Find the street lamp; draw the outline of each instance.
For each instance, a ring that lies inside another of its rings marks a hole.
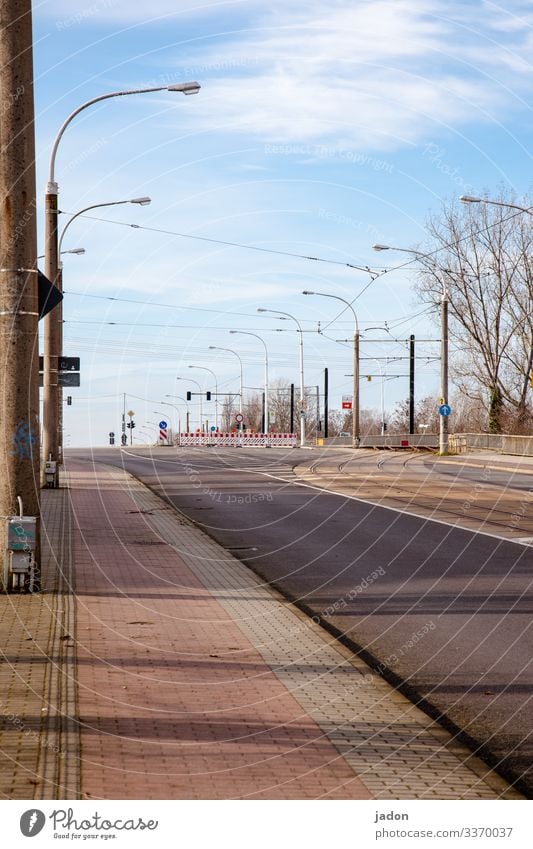
[[[189,378],[178,376],[175,380],[187,380],[197,385],[200,391],[199,396],[200,425],[200,429],[203,433],[203,419],[202,396],[202,388],[199,382]],[[176,396],[167,396],[170,397],[178,397]]]
[[[61,251],[61,255],[68,254],[82,255],[86,253],[86,250],[83,248],[76,248],[74,249],[73,249]],[[41,255],[36,258],[39,259],[43,259],[45,255]]]
[[[442,281],[441,314],[441,384],[440,388],[441,394],[440,405],[448,405],[448,358],[449,354],[448,333],[448,311],[449,301],[448,292],[444,281]],[[448,453],[449,439],[448,416],[443,415],[439,415],[439,454],[444,455]],[[411,249],[406,249],[384,245],[374,245],[373,249],[379,251],[390,250],[407,253],[419,258],[426,259],[430,256],[422,252]]]
[[[262,337],[257,334],[251,332],[235,330],[230,330],[230,334],[239,334],[252,336],[260,340],[264,347],[265,355],[265,366],[264,389],[265,398],[264,411],[264,433],[269,433],[269,409],[268,398],[269,390],[268,367],[268,353],[266,344]]]
[[[61,250],[62,246],[63,240],[67,230],[73,222],[74,220],[91,210],[104,207],[108,207],[116,205],[133,204],[144,206],[151,204],[151,197],[141,197],[132,199],[94,204],[86,207],[80,210],[76,213],[72,215],[63,228],[58,243],[58,254],[65,253]],[[74,252],[85,252],[85,249],[78,249]],[[61,266],[58,262],[58,271],[61,271]]]
[[[240,382],[239,405],[239,413],[242,414],[243,396],[243,369],[242,360],[239,354],[234,350],[221,347],[217,346],[209,346],[209,350],[218,350],[225,351],[229,352],[233,354],[238,358],[240,367]]]
[[[213,376],[215,388],[215,426],[218,431],[218,385],[216,376],[214,372],[210,368],[194,365],[190,365],[187,367],[197,369],[206,370]]]
[[[182,401],[185,403],[186,411],[186,432],[189,433],[190,431],[190,413],[188,403],[186,399],[182,396],[169,394],[165,394],[165,397],[172,397]],[[180,433],[181,431],[181,420],[180,416],[179,409],[176,405],[170,404],[167,402],[160,401],[161,404],[168,404],[177,410],[180,423]]]
[[[340,296],[327,293],[323,293],[304,290],[301,294],[308,295],[315,295],[332,298],[340,301],[346,305],[352,312],[355,321],[353,340],[353,356],[354,360],[353,375],[353,403],[352,426],[352,447],[355,448],[359,446],[360,428],[360,384],[359,373],[360,367],[359,346],[360,336],[357,316],[352,304],[348,301]]]
[[[258,308],[256,312],[265,313],[271,313],[281,315],[293,320],[297,325],[300,336],[300,424],[300,447],[305,447],[305,396],[304,373],[303,331],[300,323],[296,317],[286,312],[264,308]]]
[[[62,400],[62,391],[59,385],[59,371],[52,368],[52,359],[45,355],[43,362],[43,392],[43,450],[45,458],[50,456],[62,459],[62,419],[60,411]],[[57,246],[57,257],[61,256],[63,242],[66,232],[75,219],[90,210],[105,207],[132,203],[144,206],[152,202],[148,196],[132,199],[94,204],[84,208],[71,216],[63,228]],[[62,316],[62,307],[58,306],[54,312],[54,319],[57,325],[53,331],[53,336],[57,344],[57,352],[62,356],[63,339]],[[63,291],[62,264],[58,259],[56,277],[56,285],[59,290]],[[85,253],[85,249],[79,248],[71,252],[80,253]]]
[[[62,124],[52,145],[45,197],[45,276],[62,291],[59,276],[58,220],[58,184],[55,178],[55,164],[59,144],[66,130],[75,117],[88,107],[108,99],[146,93],[151,93],[165,90],[189,95],[197,93],[200,89],[200,84],[195,81],[170,85],[110,92],[88,100],[75,109]],[[61,355],[62,333],[62,303],[43,318],[43,355],[44,359],[43,378],[43,452],[45,460],[51,459],[57,462],[61,460],[59,453],[59,396],[57,384],[52,385],[52,365],[57,372],[57,358]]]
[[[459,199],[461,203],[472,204],[480,203],[499,206],[518,210],[529,214],[533,214],[533,207],[525,207],[518,205],[500,201],[484,198],[474,197],[466,195],[462,195]]]

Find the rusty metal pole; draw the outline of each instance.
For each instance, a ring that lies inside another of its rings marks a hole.
[[[31,0],[2,0],[0,7],[0,247],[0,488],[0,549],[2,557],[6,549],[6,516],[19,516],[21,498],[24,515],[39,517],[38,326],[38,282],[36,268],[36,206],[32,34]],[[38,541],[35,558],[39,562]],[[39,539],[39,521],[35,538]]]

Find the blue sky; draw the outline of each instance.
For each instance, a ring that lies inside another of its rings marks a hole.
[[[86,110],[70,126],[60,145],[57,163],[61,210],[72,213],[90,204],[150,195],[150,207],[122,206],[98,212],[105,219],[378,268],[400,265],[405,256],[372,252],[375,241],[413,248],[425,242],[424,220],[446,200],[505,186],[522,195],[531,187],[531,169],[533,8],[529,2],[438,2],[434,0],[361,0],[205,3],[153,0],[149,5],[121,0],[49,0],[34,4],[38,172],[38,197],[41,205],[51,143],[64,118],[81,103],[104,92],[197,79],[203,88],[194,98],[168,92],[117,99]],[[334,340],[349,338],[353,320],[333,300],[300,295],[304,287],[354,300],[363,335],[361,356],[403,356],[403,343],[381,344],[385,332],[371,329],[387,322],[395,338],[439,336],[431,314],[422,315],[412,291],[413,269],[392,271],[366,288],[369,275],[346,267],[239,249],[83,218],[71,226],[64,248],[85,247],[86,255],[64,257],[65,353],[82,357],[82,388],[73,391],[73,406],[65,409],[65,429],[72,444],[104,444],[109,430],[119,431],[122,393],[153,399],[186,391],[189,363],[215,369],[221,392],[238,389],[237,358],[209,350],[209,344],[239,349],[243,357],[245,386],[262,385],[262,355],[258,341],[228,334],[231,327],[262,334],[270,350],[271,375],[298,382],[298,335],[285,324],[255,311],[260,306],[293,312],[305,327],[306,385],[322,384],[324,366],[329,366],[333,408],[350,389],[351,350]],[[438,395],[437,346],[421,343],[417,395]],[[157,405],[128,398],[139,426],[156,418]],[[390,410],[408,394],[406,379],[387,381],[387,405]],[[361,405],[379,407],[379,380],[361,383]],[[407,369],[396,362],[387,367],[392,374]],[[108,296],[142,303],[105,300],[94,296]],[[337,317],[322,336],[315,331]]]

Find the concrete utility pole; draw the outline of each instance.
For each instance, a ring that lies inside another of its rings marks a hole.
[[[2,0],[0,8],[0,202],[2,206],[0,220],[0,515],[0,549],[3,558],[6,547],[6,516],[19,516],[19,504],[17,499],[21,497],[24,515],[39,517],[38,341],[38,284],[36,268],[36,203],[31,0]],[[36,558],[38,564],[39,554],[37,541]]]

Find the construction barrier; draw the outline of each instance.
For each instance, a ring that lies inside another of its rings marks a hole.
[[[281,433],[283,434],[272,433],[266,434],[246,432],[240,433],[183,433],[179,435],[178,445],[185,447],[205,446],[218,447],[267,447],[290,448],[297,447],[297,438],[296,434]]]

